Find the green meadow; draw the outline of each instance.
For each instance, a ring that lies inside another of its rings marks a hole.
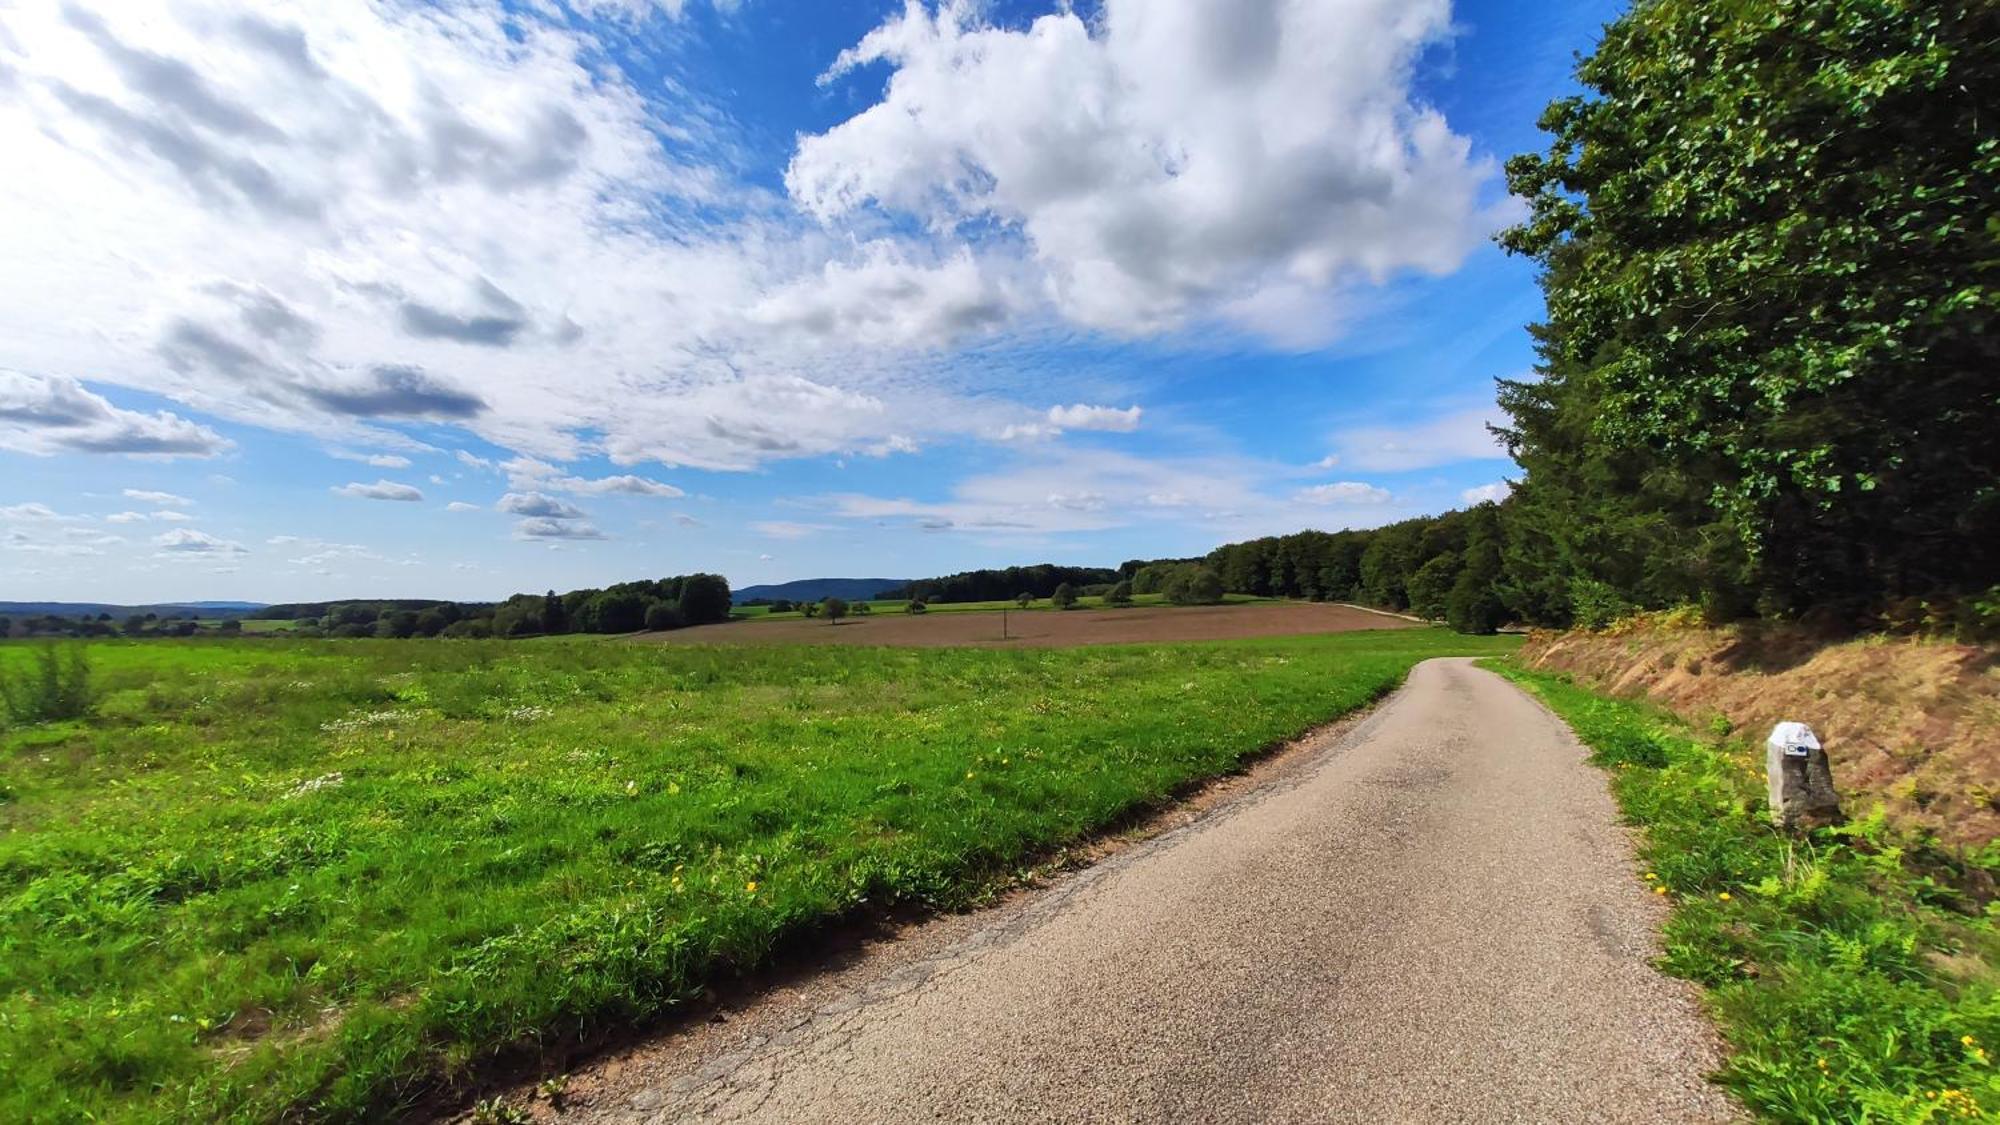
[[[1195,644],[1021,651],[645,646],[566,638],[542,642],[242,639],[92,642],[94,716],[0,730],[0,1120],[372,1120],[465,1079],[498,1053],[553,1044],[666,1014],[715,982],[810,941],[830,921],[874,910],[961,908],[1019,879],[1040,854],[1166,799],[1188,781],[1230,770],[1260,749],[1377,698],[1427,656],[1505,652],[1511,642],[1425,629]],[[30,646],[4,644],[0,667],[26,670]]]

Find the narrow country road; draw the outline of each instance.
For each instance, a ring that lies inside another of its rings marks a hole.
[[[1505,681],[1462,660],[1433,660],[1414,669],[1406,688],[1365,721],[1313,750],[1276,779],[1208,815],[981,917],[921,956],[858,967],[804,1007],[692,1033],[693,1046],[635,1048],[598,1075],[597,1093],[563,1120],[835,1122],[972,1121],[1639,1122],[1732,1120],[1731,1104],[1701,1076],[1716,1065],[1712,1035],[1686,988],[1649,968],[1661,909],[1640,883],[1604,781],[1560,722]]]

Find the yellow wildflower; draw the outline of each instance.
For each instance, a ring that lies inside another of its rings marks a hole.
[[[1664,895],[1668,893],[1668,889],[1662,885],[1657,885],[1653,888],[1656,895]]]
[[[1648,881],[1656,881],[1658,877],[1654,872],[1646,872],[1643,878]]]
[[[746,893],[754,894],[757,892],[759,884],[755,881],[746,882]]]
[[[1726,902],[1731,900],[1731,895],[1727,892],[1721,892],[1718,897],[1720,901]]]

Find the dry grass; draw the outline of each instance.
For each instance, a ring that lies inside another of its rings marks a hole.
[[[1564,671],[1613,694],[1649,697],[1696,723],[1713,725],[1722,720],[1751,737],[1788,718],[1807,722],[1825,740],[1833,760],[1836,782],[1856,812],[1880,801],[1897,823],[1933,830],[1946,843],[1977,846],[2000,838],[2000,653],[1989,647],[1915,639],[1874,637],[1834,642],[1795,630],[1746,627],[1703,629],[1643,620],[1608,633],[1539,634],[1531,638],[1521,657],[1531,667]]]

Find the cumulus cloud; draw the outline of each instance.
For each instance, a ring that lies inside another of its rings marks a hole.
[[[1343,506],[1384,504],[1390,501],[1391,495],[1387,490],[1361,482],[1346,481],[1317,485],[1300,490],[1297,497],[1304,502],[1319,505],[1338,505]]]
[[[544,493],[532,492],[508,493],[502,496],[496,506],[500,511],[517,515],[562,520],[583,518],[586,514],[582,509]]]
[[[588,521],[550,518],[529,518],[518,521],[515,526],[516,538],[534,540],[599,540],[607,537]]]
[[[1078,404],[1052,407],[1048,412],[1049,423],[1060,430],[1096,430],[1114,432],[1132,432],[1138,428],[1142,411],[1137,405],[1121,409],[1104,406]]]
[[[241,543],[221,539],[198,530],[179,528],[154,537],[152,543],[163,552],[182,554],[246,554],[246,548]]]
[[[336,495],[353,498],[389,501],[414,502],[423,500],[423,493],[416,487],[384,479],[370,484],[356,482],[334,487],[330,490]]]
[[[998,223],[1018,231],[1064,315],[1092,326],[1136,334],[1176,326],[1192,316],[1223,316],[1293,344],[1332,322],[1324,295],[1349,278],[1382,279],[1401,271],[1449,272],[1505,217],[1479,202],[1495,168],[1409,91],[1417,54],[1451,31],[1448,0],[1361,0],[1311,4],[1264,0],[1108,0],[1094,26],[1067,6],[1018,30],[993,26],[973,0],[946,0],[932,12],[919,0],[906,0],[904,9],[840,55],[822,82],[883,62],[892,72],[880,101],[824,133],[804,138],[786,174],[787,187],[802,205],[829,222],[871,208],[911,215],[940,230]]]
[[[1496,407],[1458,411],[1435,419],[1401,427],[1365,427],[1345,430],[1335,436],[1339,464],[1367,471],[1401,471],[1426,468],[1463,461],[1505,458],[1505,450],[1487,427],[1501,417]]]
[[[585,457],[737,472],[787,458],[901,453],[953,437],[1033,434],[1047,392],[1025,390],[1005,367],[939,363],[941,350],[1077,324],[1146,333],[1216,316],[1286,341],[1338,323],[1326,309],[1354,279],[1451,268],[1493,219],[1473,199],[1492,178],[1439,117],[1409,99],[1410,60],[1448,30],[1444,0],[1354,0],[1316,5],[1214,0],[1112,0],[1092,25],[1067,9],[1012,31],[985,25],[969,3],[909,7],[840,57],[831,79],[877,61],[893,68],[878,104],[799,145],[785,178],[795,209],[743,168],[735,127],[691,85],[629,78],[608,62],[624,35],[570,14],[679,9],[679,0],[576,0],[563,4],[289,5],[255,13],[227,0],[19,0],[0,42],[0,148],[37,174],[0,183],[0,255],[39,266],[0,278],[0,325],[12,363],[40,373],[39,398],[93,396],[58,422],[0,390],[0,447],[210,456],[228,443],[176,414],[120,411],[73,380],[157,394],[190,410],[357,447],[412,451],[403,423],[448,424],[511,453],[564,465]]]
[[[627,474],[594,479],[570,476],[549,478],[546,482],[549,486],[566,492],[597,495],[608,494],[623,494],[673,498],[685,496],[685,492],[680,488],[648,478]]]
[[[445,506],[448,512],[467,512],[480,511],[481,509],[479,505],[461,501],[452,501]]]
[[[1461,501],[1468,505],[1476,505],[1484,503],[1498,503],[1504,501],[1511,494],[1511,486],[1509,482],[1502,480],[1464,490],[1460,495]]]
[[[39,376],[0,367],[0,448],[41,455],[69,452],[122,454],[157,457],[212,457],[233,445],[213,430],[163,410],[152,414],[121,409],[68,376]]]

